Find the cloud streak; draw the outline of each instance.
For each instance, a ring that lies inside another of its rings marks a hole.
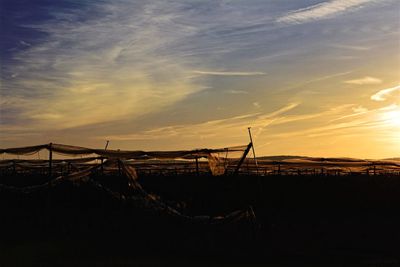
[[[193,73],[203,75],[223,76],[253,76],[266,75],[266,73],[262,72],[251,72],[233,71],[206,71],[194,70]]]
[[[167,139],[178,136],[181,138],[186,138],[190,137],[195,138],[199,137],[204,138],[218,137],[225,136],[228,132],[231,139],[241,135],[242,130],[250,126],[257,130],[259,130],[274,123],[277,125],[301,120],[310,118],[309,114],[298,116],[282,116],[287,112],[297,107],[300,103],[290,103],[276,110],[266,114],[259,112],[219,119],[202,122],[195,124],[186,124],[172,125],[164,127],[155,128],[136,133],[110,136],[99,136],[98,139],[102,140],[106,139],[124,141],[131,140],[152,140]]]
[[[314,21],[331,18],[350,11],[360,8],[368,4],[375,2],[377,2],[373,0],[333,0],[321,3],[304,8],[288,12],[288,13],[280,17],[276,21],[279,23],[292,25],[297,24],[301,24]]]
[[[354,79],[345,81],[343,82],[347,84],[360,85],[371,85],[378,84],[382,83],[382,80],[378,78],[367,76],[365,76],[365,77],[357,79]]]
[[[380,102],[383,101],[387,100],[388,98],[397,92],[400,93],[400,85],[397,86],[389,88],[383,89],[374,94],[370,97],[371,100]]]
[[[180,5],[130,3],[125,1],[116,1],[112,3],[93,4],[89,7],[94,11],[82,23],[81,12],[70,13],[58,11],[51,12],[53,19],[40,24],[27,26],[46,34],[43,41],[14,55],[14,59],[19,63],[12,68],[13,77],[7,81],[8,91],[2,96],[6,98],[17,97],[30,103],[25,106],[9,104],[11,109],[18,109],[20,114],[16,121],[27,118],[34,124],[46,129],[54,129],[75,127],[106,122],[154,112],[183,99],[188,95],[203,89],[201,85],[194,82],[191,76],[186,71],[190,64],[196,62],[196,58],[192,58],[190,62],[180,55],[179,46],[196,33],[196,28],[178,23],[174,20],[182,15]]]

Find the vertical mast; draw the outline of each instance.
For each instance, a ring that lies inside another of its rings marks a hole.
[[[258,174],[258,165],[255,152],[254,145],[252,138],[251,131],[251,127],[248,127],[248,129],[251,145],[252,143],[252,150],[253,154],[256,167],[256,174]]]

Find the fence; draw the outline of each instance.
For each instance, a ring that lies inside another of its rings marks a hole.
[[[27,159],[6,159],[0,160],[0,174],[5,176],[30,174],[55,176],[64,175],[92,166],[99,165],[101,172],[119,171],[115,169],[104,170],[103,165],[107,160],[118,159],[135,168],[140,175],[230,175],[238,174],[243,175],[259,175],[263,176],[274,175],[306,175],[321,176],[332,175],[336,176],[343,175],[400,175],[400,160],[381,160],[377,161],[334,158],[280,157],[278,161],[272,158],[257,158],[258,164],[251,158],[246,157],[252,145],[231,147],[216,149],[203,149],[172,151],[137,151],[93,149],[89,148],[50,143],[50,144],[16,148],[0,149],[0,154],[6,155],[31,157]],[[34,159],[34,155],[44,150],[48,152],[48,159]]]

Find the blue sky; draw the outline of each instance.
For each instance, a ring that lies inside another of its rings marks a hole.
[[[247,126],[253,126],[256,144],[261,154],[294,154],[328,156],[386,157],[398,155],[400,144],[398,132],[400,64],[399,51],[400,2],[392,0],[266,1],[16,1],[2,0],[1,5],[1,124],[0,144],[4,147],[52,142],[101,147],[107,139],[114,148],[137,149],[177,149],[201,147],[220,147],[247,143]]]

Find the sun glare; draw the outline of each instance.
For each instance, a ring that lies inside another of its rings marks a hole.
[[[392,110],[394,111],[389,111],[384,113],[383,116],[383,120],[389,125],[387,126],[395,127],[399,127],[400,129],[400,110]]]

